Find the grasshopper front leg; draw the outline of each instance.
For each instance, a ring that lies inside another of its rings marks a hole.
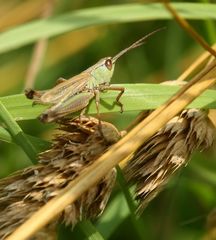
[[[95,91],[94,89],[95,101],[97,114],[98,120],[99,118],[99,124],[101,122],[100,117],[100,113],[99,109],[100,103],[100,92],[97,88]]]
[[[123,111],[123,104],[119,101],[125,90],[125,88],[123,87],[118,87],[108,86],[104,86],[100,89],[103,91],[104,90],[108,90],[119,91],[121,92],[117,95],[116,99],[116,103],[120,106],[121,110],[120,112],[122,113]]]
[[[98,129],[101,135],[105,140],[106,138],[104,136],[102,129],[101,119],[100,114],[99,108],[100,104],[100,90],[96,89],[94,89],[95,100],[97,113],[98,123]]]

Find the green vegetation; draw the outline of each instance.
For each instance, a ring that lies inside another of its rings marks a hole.
[[[53,15],[46,19],[40,19],[41,12],[46,6],[45,1],[38,1],[38,5],[30,1],[0,0],[0,14],[5,16],[0,25],[0,141],[0,177],[4,177],[35,162],[37,153],[47,148],[52,137],[55,124],[42,124],[36,118],[46,107],[39,105],[32,106],[30,101],[23,94],[30,65],[33,51],[36,42],[47,37],[47,42],[33,88],[40,89],[46,89],[51,88],[59,77],[68,78],[79,73],[95,63],[104,56],[112,56],[142,36],[162,26],[166,26],[166,30],[158,33],[148,40],[145,45],[127,54],[117,63],[112,83],[123,86],[127,89],[122,99],[124,106],[124,113],[120,115],[118,106],[112,104],[116,94],[112,92],[103,93],[101,109],[102,119],[112,122],[120,129],[125,129],[141,110],[147,110],[156,108],[172,95],[179,88],[174,86],[157,85],[163,81],[176,79],[189,65],[193,63],[204,50],[182,29],[175,22],[160,3],[151,3],[147,4],[131,1],[110,1],[110,5],[102,5],[101,1],[57,1],[52,5]],[[162,193],[150,203],[135,226],[136,220],[126,202],[121,189],[116,186],[105,212],[92,226],[89,221],[75,228],[73,232],[61,226],[59,231],[60,239],[80,239],[84,239],[87,234],[90,239],[158,239],[163,240],[172,239],[177,240],[198,239],[205,235],[206,230],[205,226],[207,216],[216,205],[215,189],[216,179],[216,170],[215,154],[213,150],[205,153],[196,153],[192,159],[192,164],[175,176]],[[216,42],[215,36],[216,4],[196,2],[192,3],[182,2],[173,5],[180,14],[187,19],[192,20],[191,24],[200,34],[207,41],[211,44]],[[189,107],[206,108],[216,108],[216,97],[215,90],[208,90]],[[96,114],[94,100],[88,110],[88,114]],[[15,5],[11,9],[10,1]]]

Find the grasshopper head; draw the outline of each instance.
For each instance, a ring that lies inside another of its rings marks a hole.
[[[98,84],[109,84],[110,81],[113,74],[114,69],[115,65],[115,63],[113,62],[111,57],[107,57],[105,58],[104,58],[99,61],[94,65],[94,69],[92,69],[91,74],[97,81]]]

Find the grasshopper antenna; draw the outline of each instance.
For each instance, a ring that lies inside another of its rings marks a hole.
[[[145,43],[145,39],[146,40],[151,36],[160,31],[166,29],[166,27],[162,27],[162,28],[157,29],[154,31],[146,35],[140,39],[135,42],[131,45],[120,52],[112,58],[112,62],[114,63],[123,55],[127,52],[131,50],[132,49],[136,48],[144,44]]]

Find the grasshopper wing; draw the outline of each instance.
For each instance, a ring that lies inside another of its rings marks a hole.
[[[79,93],[84,90],[86,86],[90,76],[89,73],[85,72],[80,73],[80,74],[73,77],[61,83],[60,83],[53,88],[49,90],[45,91],[45,93],[40,97],[39,102],[42,103],[55,104],[62,100],[66,98],[69,98]]]

